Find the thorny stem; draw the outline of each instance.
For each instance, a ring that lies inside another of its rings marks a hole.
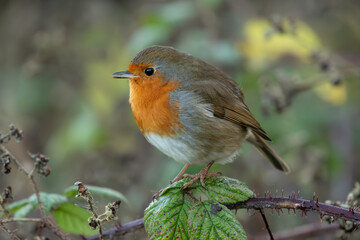
[[[315,212],[319,213],[321,218],[325,215],[333,216],[335,218],[339,218],[351,221],[357,224],[360,224],[360,212],[353,209],[346,209],[339,207],[322,203],[315,200],[307,200],[294,197],[290,196],[291,197],[279,197],[275,198],[271,197],[263,198],[254,197],[244,202],[230,203],[221,203],[231,210],[240,209],[256,209],[256,210],[269,208],[270,209],[275,209],[279,214],[284,209],[293,210],[295,213],[297,209],[301,210],[304,215],[307,212]],[[124,235],[129,232],[132,232],[144,228],[144,219],[142,218],[133,221],[129,223],[125,224],[120,227],[116,227],[109,229],[103,233],[103,236],[110,236],[119,234]],[[94,240],[98,238],[98,235],[87,237],[86,240]]]
[[[133,232],[140,229],[144,228],[144,220],[145,219],[141,218],[120,226],[109,229],[103,232],[103,236],[111,236],[116,234],[117,235],[124,235],[128,233]],[[94,235],[87,238],[85,239],[88,240],[95,240],[99,238],[99,235]]]
[[[259,198],[255,197],[243,202],[238,202],[233,204],[223,203],[227,208],[231,209],[239,209],[243,208],[252,209],[262,209],[266,208],[275,209],[279,213],[283,209],[294,210],[292,211],[301,210],[305,216],[309,211],[319,213],[321,218],[325,215],[331,216],[335,218],[339,218],[350,221],[354,222],[356,224],[360,224],[360,212],[359,212],[352,208],[348,209],[322,203],[317,200],[307,200],[299,198],[291,197],[280,197],[272,198],[274,197]]]

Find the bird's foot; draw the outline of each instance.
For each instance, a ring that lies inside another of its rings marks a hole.
[[[206,188],[204,181],[205,178],[213,177],[217,177],[220,173],[219,172],[211,173],[208,172],[210,168],[213,164],[215,162],[210,162],[207,166],[198,173],[196,174],[184,174],[183,176],[184,178],[188,177],[193,179],[183,185],[182,189],[186,189],[187,188],[194,183],[199,180],[200,180],[201,185],[205,188]]]

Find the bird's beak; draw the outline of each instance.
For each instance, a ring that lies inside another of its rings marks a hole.
[[[137,75],[132,74],[128,71],[126,70],[124,71],[116,72],[112,74],[113,78],[128,79],[134,78],[139,76]]]

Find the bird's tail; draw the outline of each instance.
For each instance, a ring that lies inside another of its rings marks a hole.
[[[253,144],[260,153],[269,161],[270,161],[273,166],[278,169],[287,173],[291,172],[290,171],[290,169],[288,166],[270,147],[261,137],[256,134],[257,133],[252,132],[252,133],[247,140],[248,141]]]

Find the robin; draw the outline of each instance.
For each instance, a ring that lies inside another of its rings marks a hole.
[[[258,151],[278,169],[285,172],[291,171],[286,163],[270,148],[266,141],[272,141],[251,113],[244,101],[244,95],[240,88],[232,78],[222,71],[208,63],[198,58],[170,47],[158,46],[153,46],[140,51],[130,63],[127,70],[114,73],[113,78],[130,79],[130,95],[129,100],[136,123],[147,140],[166,155],[186,165],[184,167],[171,183],[179,180],[183,177],[190,177],[191,181],[185,184],[184,189],[199,180],[205,188],[204,179],[208,177],[214,177],[218,173],[209,173],[210,167],[215,163],[223,164],[232,162],[244,141],[249,142],[255,146]],[[197,174],[191,175],[184,173],[191,164],[208,165]]]

